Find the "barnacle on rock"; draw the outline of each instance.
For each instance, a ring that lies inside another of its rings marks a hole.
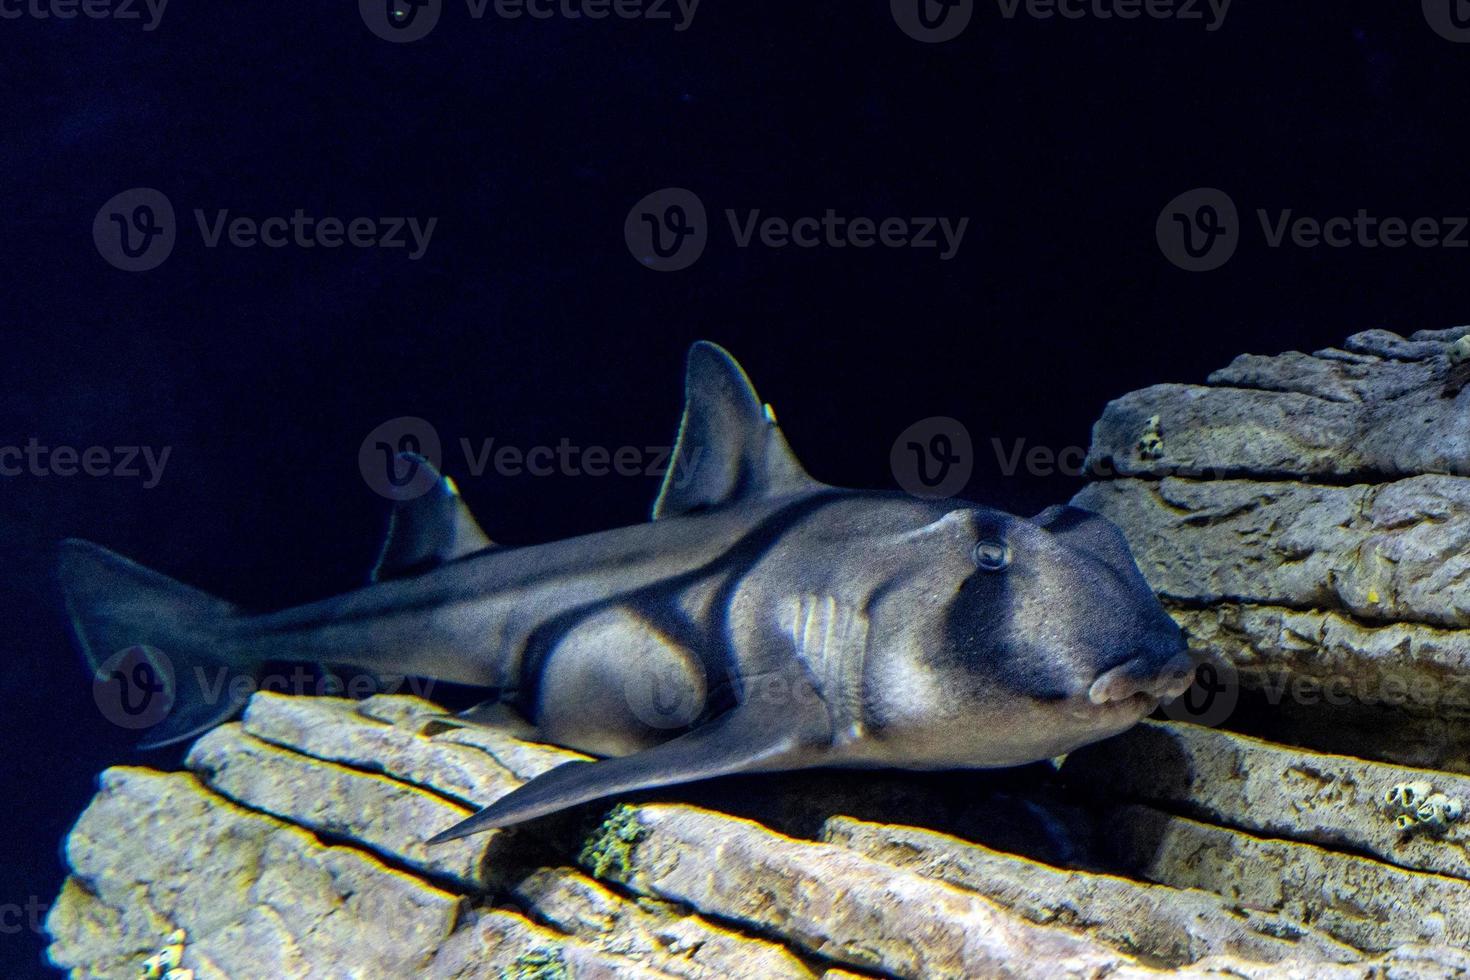
[[[1418,804],[1432,793],[1433,789],[1431,782],[1421,781],[1394,784],[1385,794],[1385,801],[1391,805],[1411,809],[1417,808]]]
[[[1137,444],[1137,450],[1141,459],[1148,460],[1158,460],[1164,455],[1164,445],[1160,415],[1153,415],[1146,422]]]
[[[1408,783],[1395,784],[1384,795],[1385,802],[1391,807],[1399,811],[1395,816],[1395,823],[1398,828],[1405,831],[1424,830],[1439,834],[1464,815],[1464,806],[1462,801],[1434,791],[1431,783],[1421,780]]]
[[[168,937],[165,945],[155,954],[143,961],[141,977],[145,980],[192,980],[194,971],[180,968],[187,934],[181,929],[176,929]]]
[[[1450,823],[1460,818],[1463,813],[1463,803],[1458,799],[1449,797],[1442,793],[1436,793],[1431,795],[1420,804],[1416,810],[1416,816],[1420,822],[1442,830]]]

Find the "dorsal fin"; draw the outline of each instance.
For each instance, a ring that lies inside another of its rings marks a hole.
[[[403,453],[399,457],[405,465],[424,468],[433,479],[433,486],[421,496],[396,502],[383,550],[372,572],[372,581],[405,577],[421,573],[446,562],[495,546],[479,526],[463,501],[453,480],[438,473],[430,462],[417,454]]]
[[[731,355],[717,344],[701,341],[691,346],[686,371],[686,402],[676,446],[651,516],[655,519],[713,508],[743,499],[796,493],[821,486],[804,472],[777,426],[773,410],[761,402],[745,373]]]

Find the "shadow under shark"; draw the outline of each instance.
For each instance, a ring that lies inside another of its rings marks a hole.
[[[1016,766],[1056,756],[1124,730],[1189,685],[1195,666],[1179,630],[1144,581],[1118,528],[1098,515],[1055,506],[1028,520],[974,504],[832,488],[808,477],[739,365],[721,347],[699,342],[688,355],[685,410],[673,461],[648,523],[536,546],[499,548],[484,535],[450,482],[414,456],[402,462],[424,468],[429,492],[398,504],[372,584],[349,594],[261,616],[163,577],[91,543],[71,540],[61,545],[60,577],[75,634],[95,673],[114,652],[141,647],[144,657],[167,657],[170,714],[149,733],[148,748],[186,740],[236,715],[250,688],[186,682],[214,670],[257,676],[267,661],[327,662],[387,676],[420,676],[494,689],[491,705],[513,709],[542,739],[607,758],[563,764],[432,838],[439,843],[618,794],[734,773],[840,766],[928,769]]]

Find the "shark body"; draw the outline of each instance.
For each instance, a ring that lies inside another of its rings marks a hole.
[[[1116,526],[1086,511],[1055,506],[1028,520],[974,504],[830,487],[808,477],[739,366],[719,347],[701,342],[690,351],[677,455],[648,523],[535,546],[499,548],[484,535],[453,486],[416,457],[403,462],[427,470],[428,492],[398,504],[373,584],[345,595],[276,613],[254,615],[83,541],[63,543],[59,573],[75,633],[95,671],[115,652],[136,648],[169,661],[171,712],[147,738],[152,747],[190,738],[236,715],[246,697],[197,683],[201,666],[254,675],[269,661],[314,661],[348,665],[383,676],[421,676],[490,689],[543,739],[605,758],[552,769],[433,839],[441,842],[622,793],[734,773],[837,765],[925,769],[1011,766],[1046,759],[1121,731],[1188,686],[1194,666],[1180,631],[1148,588]]]

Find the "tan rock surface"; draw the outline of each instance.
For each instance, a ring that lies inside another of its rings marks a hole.
[[[1237,830],[1175,818],[1172,842],[1208,832],[1223,835],[1211,875],[1188,863],[1185,846],[1159,846],[1139,873],[1154,885],[1094,871],[1055,868],[919,828],[831,819],[826,842],[795,839],[749,820],[682,804],[619,807],[557,863],[525,867],[525,856],[558,845],[501,832],[426,851],[421,839],[468,810],[459,799],[500,793],[516,781],[501,759],[530,774],[569,754],[505,736],[448,726],[427,704],[379,698],[365,704],[259,695],[241,725],[224,726],[199,741],[188,756],[196,774],[114,769],[68,841],[72,876],[48,919],[53,961],[79,976],[128,976],[179,927],[187,932],[184,963],[200,977],[340,977],[345,963],[361,977],[702,977],[930,976],[1143,977],[1177,961],[1198,976],[1379,976],[1356,949],[1375,951],[1404,942],[1461,942],[1460,881],[1308,844],[1260,840]],[[1315,904],[1312,888],[1324,881],[1346,894],[1357,884],[1374,890],[1366,919],[1345,914],[1337,891]],[[1422,953],[1394,950],[1404,975],[1435,976],[1450,954],[1437,945]],[[1260,892],[1259,868],[1270,867],[1286,892]],[[1138,851],[1147,837],[1122,835]]]
[[[357,849],[324,845],[306,830],[231,804],[206,790],[189,774],[116,767],[103,774],[100,791],[67,839],[66,855],[72,876],[46,923],[54,941],[49,954],[58,965],[104,976],[137,976],[142,962],[177,928],[188,936],[184,964],[201,976],[339,976],[352,970],[379,975],[407,975],[424,968],[456,924],[464,899],[388,866]]]
[[[1428,473],[1470,475],[1470,432],[1464,425],[1470,402],[1465,390],[1466,369],[1449,364],[1448,345],[1468,328],[1438,332],[1434,339],[1406,340],[1380,330],[1348,339],[1347,351],[1293,352],[1272,357],[1247,356],[1209,377],[1209,385],[1159,384],[1124,396],[1109,404],[1093,431],[1089,463],[1094,472],[1125,475],[1249,476],[1274,479],[1284,475],[1343,480],[1374,473],[1379,478]],[[1158,416],[1164,442],[1162,455],[1146,458],[1136,450],[1138,439],[1153,416]]]
[[[1470,950],[1470,891],[1462,879],[1411,871],[1366,858],[1294,841],[1266,838],[1137,806],[1110,811],[1110,821],[1118,830],[1115,845],[1142,876],[1165,885],[1215,892],[1245,909],[1273,912],[1291,921],[1307,922],[1342,942],[1366,951],[1388,951],[1404,945],[1443,944]]]
[[[688,807],[654,805],[624,808],[612,819],[631,842],[629,859],[604,870],[611,879],[639,891],[686,904],[764,932],[782,934],[811,953],[851,965],[903,976],[952,977],[1024,975],[1015,959],[1018,948],[1046,961],[1057,976],[1094,976],[1127,960],[1101,945],[1067,931],[1039,928],[975,893],[943,884],[833,845],[791,840],[751,822]]]
[[[1115,796],[1172,805],[1214,821],[1269,836],[1314,842],[1368,854],[1395,865],[1470,879],[1470,819],[1453,820],[1437,833],[1430,828],[1403,830],[1394,821],[1404,811],[1385,799],[1393,787],[1424,781],[1428,791],[1470,803],[1470,776],[1436,773],[1344,756],[1312,753],[1198,725],[1147,721],[1118,737],[1080,750],[1067,759],[1067,770],[1079,780]],[[1469,881],[1461,898],[1470,910]]]
[[[1210,891],[1152,885],[1113,875],[1060,869],[923,829],[870,823],[837,816],[825,827],[823,839],[893,865],[979,892],[1036,923],[1066,925],[1147,960],[1173,966],[1193,963],[1208,956],[1226,954],[1263,962],[1277,962],[1294,958],[1356,960],[1357,950],[1272,912],[1244,909]]]
[[[1470,478],[1421,476],[1384,484],[1332,486],[1280,481],[1114,480],[1090,485],[1075,497],[1075,504],[1108,517],[1124,529],[1144,576],[1161,595],[1193,606],[1231,601],[1304,609],[1338,610],[1374,623],[1393,621],[1456,627],[1470,626]]]

